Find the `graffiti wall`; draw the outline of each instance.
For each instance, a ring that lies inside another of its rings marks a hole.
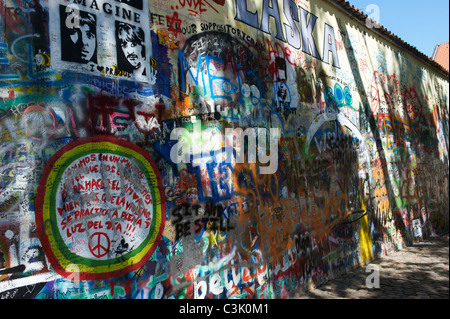
[[[98,298],[114,299],[203,298],[289,298],[297,289],[308,289],[374,259],[449,229],[449,74],[353,18],[338,4],[323,0],[0,0],[0,298],[67,299]]]

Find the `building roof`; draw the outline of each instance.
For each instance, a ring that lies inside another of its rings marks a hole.
[[[449,69],[449,42],[448,42],[441,44],[437,45],[435,49],[432,57],[433,61],[434,61],[440,64],[443,68],[447,70],[448,73]]]
[[[424,54],[417,49],[417,48],[410,45],[390,31],[385,28],[384,26],[380,25],[379,28],[373,28],[372,30],[385,38],[389,39],[389,40],[420,59],[429,65],[442,72],[448,77],[449,76],[449,72],[448,68],[446,69],[440,64]],[[356,8],[347,1],[343,0],[327,0],[331,3],[342,9],[350,15],[364,24],[368,18],[368,15],[364,14],[363,12]],[[372,23],[376,24],[377,23],[369,18]]]

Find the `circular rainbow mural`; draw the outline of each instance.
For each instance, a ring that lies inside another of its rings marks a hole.
[[[120,275],[140,268],[154,252],[162,235],[165,222],[165,202],[161,179],[155,164],[146,152],[129,142],[111,137],[102,136],[80,139],[68,144],[58,151],[47,163],[37,191],[36,206],[36,221],[40,239],[50,263],[56,272],[67,278],[82,280],[102,279]]]

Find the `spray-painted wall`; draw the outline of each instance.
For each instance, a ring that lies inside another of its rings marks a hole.
[[[296,290],[324,282],[345,271],[448,228],[449,81],[442,72],[388,40],[328,2],[320,0],[173,0],[169,1],[81,0],[1,0],[0,46],[0,298],[287,298]],[[252,149],[257,134],[258,150]]]

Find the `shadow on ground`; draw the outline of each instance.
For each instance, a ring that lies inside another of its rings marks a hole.
[[[366,273],[366,267],[361,267],[349,270],[349,272],[331,280],[314,290],[306,292],[298,292],[295,297],[301,299],[423,299],[427,298],[436,299],[449,299],[449,234],[429,238],[425,241],[370,262],[379,268],[379,287],[371,288],[366,287],[366,280],[373,272],[369,270]],[[375,279],[368,282],[376,283]]]

